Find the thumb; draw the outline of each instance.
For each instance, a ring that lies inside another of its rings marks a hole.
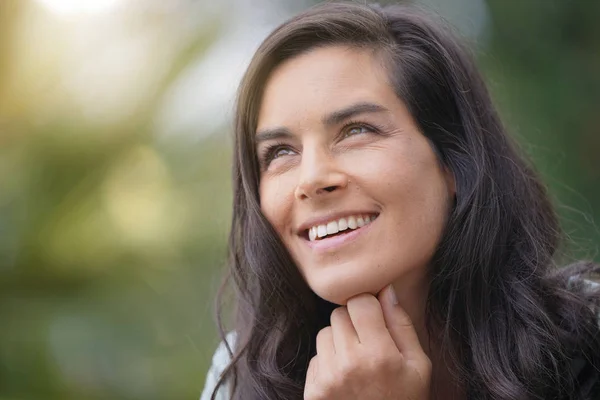
[[[423,350],[419,341],[417,333],[410,317],[399,304],[393,285],[389,285],[379,293],[378,298],[381,305],[385,322],[388,330],[399,351],[407,358],[412,358],[413,356],[422,354]]]

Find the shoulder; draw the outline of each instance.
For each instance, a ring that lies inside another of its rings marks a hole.
[[[600,358],[596,351],[588,352],[584,352],[575,357],[571,363],[571,370],[573,375],[576,379],[581,394],[581,398],[590,399],[594,398],[600,389],[600,369],[597,367],[600,362]],[[582,282],[581,289],[583,293],[598,293],[600,290],[600,283],[592,280],[581,278],[576,276],[569,279],[569,286],[576,282]],[[600,313],[598,313],[597,318],[599,329],[600,327]],[[594,340],[597,344],[595,348],[598,348],[598,341]]]
[[[221,342],[217,348],[212,358],[212,362],[207,375],[203,391],[199,400],[210,400],[212,394],[221,375],[225,368],[229,365],[231,358],[227,349],[225,342]],[[217,400],[228,400],[230,396],[228,385],[224,384],[219,389],[215,398]],[[235,344],[236,336],[235,332],[229,332],[226,336],[226,340],[232,350]]]
[[[600,290],[600,283],[596,281],[588,279],[583,279],[578,276],[574,276],[569,279],[568,283],[569,287],[573,286],[576,282],[581,283],[581,292],[584,294],[598,293]],[[600,326],[600,312],[597,318]]]
[[[584,292],[585,291],[595,291],[599,289],[600,289],[600,283],[589,279],[584,279],[582,278],[578,275],[573,275],[575,276],[571,276],[568,280],[568,287],[572,287],[574,284],[578,283],[582,283]]]
[[[585,283],[588,289],[593,290],[595,290],[600,289],[600,283],[590,280],[585,280]]]

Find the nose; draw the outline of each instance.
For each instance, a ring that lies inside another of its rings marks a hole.
[[[328,195],[345,188],[348,186],[348,176],[338,164],[333,156],[328,151],[310,152],[305,151],[302,158],[300,169],[300,177],[295,192],[295,197],[300,200],[323,198],[328,197]]]

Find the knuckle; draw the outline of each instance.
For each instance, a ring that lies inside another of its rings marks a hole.
[[[338,369],[336,376],[336,380],[343,386],[350,382],[355,381],[357,376],[359,375],[357,369],[353,365],[345,364],[341,364]]]
[[[422,372],[422,374],[429,376],[432,372],[432,363],[430,359],[426,357],[423,357],[425,358],[421,361],[421,365],[420,369]]]
[[[327,327],[321,329],[317,334],[316,340],[318,341],[322,341],[323,340],[332,334],[332,330],[331,326],[327,326]]]
[[[388,354],[384,354],[386,355],[381,355],[378,359],[377,363],[379,369],[386,371],[392,371],[396,369],[398,369],[399,364],[397,359],[395,359],[391,356]]]
[[[428,356],[424,354],[422,354],[422,355],[414,359],[413,363],[415,368],[423,373],[430,373],[432,370],[432,363]]]
[[[344,381],[352,380],[355,376],[359,374],[360,370],[364,367],[364,364],[360,362],[354,357],[345,357],[339,362],[337,372],[339,376],[338,377],[341,381],[346,382]]]
[[[376,352],[365,358],[366,362],[365,363],[370,370],[383,371],[389,371],[393,370],[397,363],[390,355],[382,352]]]
[[[417,378],[424,383],[429,382],[432,372],[432,363],[428,358],[424,357],[423,359],[413,361],[407,366],[410,366],[415,374],[419,377]]]
[[[431,370],[433,365],[431,360],[426,356],[424,356],[424,362],[423,360],[426,369]]]

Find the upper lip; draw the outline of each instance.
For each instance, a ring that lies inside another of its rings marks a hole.
[[[304,235],[306,231],[307,231],[314,226],[323,225],[335,220],[346,217],[359,215],[363,215],[380,214],[375,211],[369,211],[361,210],[359,211],[347,211],[333,212],[309,219],[304,222],[298,226],[297,231],[298,235]]]

